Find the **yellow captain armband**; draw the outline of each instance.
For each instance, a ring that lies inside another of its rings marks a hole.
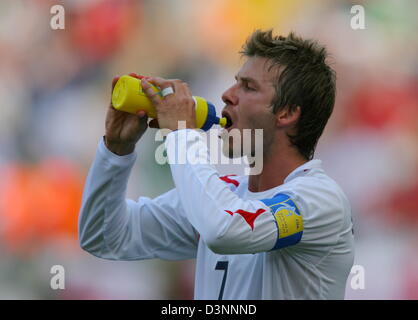
[[[269,207],[277,225],[278,231],[278,238],[275,245],[272,250],[278,249],[297,244],[301,240],[304,228],[303,219],[297,206],[294,202],[288,195],[279,193],[270,199],[260,200]]]

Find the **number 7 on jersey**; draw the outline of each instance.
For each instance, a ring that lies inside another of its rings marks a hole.
[[[224,274],[219,294],[218,300],[222,300],[227,276],[228,266],[228,261],[218,261],[216,265],[215,270],[224,270]]]

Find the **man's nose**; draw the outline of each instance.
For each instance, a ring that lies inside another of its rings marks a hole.
[[[235,92],[235,85],[228,89],[223,93],[222,98],[223,102],[227,105],[236,105],[238,102],[238,98]]]

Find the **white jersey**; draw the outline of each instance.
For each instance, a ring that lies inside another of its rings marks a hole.
[[[196,130],[186,129],[170,132],[165,141],[168,158],[173,158],[176,152],[183,153],[194,150],[200,164],[170,164],[176,188],[154,199],[141,197],[136,201],[125,199],[128,179],[136,158],[136,153],[120,156],[112,154],[101,140],[86,182],[79,220],[79,237],[82,248],[98,257],[114,260],[135,260],[156,258],[174,260],[196,258],[195,299],[343,299],[347,279],[354,260],[354,248],[350,205],[341,189],[322,169],[320,160],[312,160],[299,167],[289,174],[282,185],[263,192],[249,192],[248,187],[248,177],[227,176],[221,177],[210,163],[205,141]]]

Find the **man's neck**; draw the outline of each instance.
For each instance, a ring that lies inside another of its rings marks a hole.
[[[296,149],[292,147],[281,147],[276,145],[276,150],[269,150],[268,154],[263,157],[263,169],[261,173],[257,175],[249,175],[248,188],[250,192],[260,192],[265,191],[283,184],[286,177],[294,170],[308,161],[300,155]]]

